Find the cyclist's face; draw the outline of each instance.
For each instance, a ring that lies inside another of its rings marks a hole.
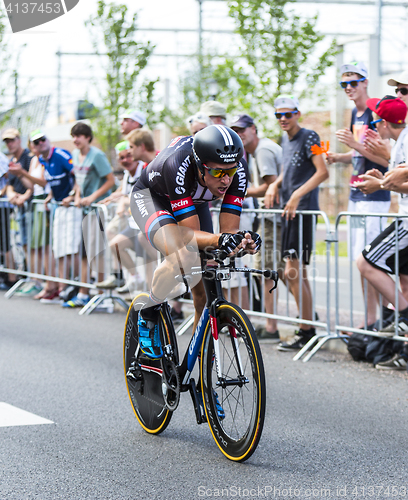
[[[233,176],[224,175],[223,177],[215,177],[211,175],[209,171],[205,169],[204,181],[206,186],[210,191],[213,195],[219,198],[223,196],[231,184],[233,179]],[[218,164],[214,162],[207,162],[206,165],[209,169],[220,169],[227,170],[236,167],[238,163],[224,164]]]

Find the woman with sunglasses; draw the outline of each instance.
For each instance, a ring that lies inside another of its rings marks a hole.
[[[239,230],[240,216],[248,182],[248,170],[246,161],[242,159],[244,151],[242,141],[234,131],[222,125],[210,125],[199,132],[193,137],[177,137],[144,169],[131,194],[131,211],[136,222],[149,241],[165,258],[154,273],[149,302],[139,316],[139,333],[141,337],[141,348],[146,355],[152,358],[162,357],[162,349],[158,339],[157,311],[162,301],[168,298],[177,283],[174,276],[180,273],[180,267],[187,273],[194,266],[200,265],[199,250],[210,248],[224,249],[228,254],[236,253],[242,247],[255,254],[261,244],[258,234]],[[205,291],[199,276],[191,285],[197,322],[205,305]],[[219,221],[221,232],[214,234],[208,203],[217,199],[222,199]]]

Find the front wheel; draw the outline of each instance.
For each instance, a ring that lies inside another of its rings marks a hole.
[[[204,339],[201,361],[201,383],[206,415],[213,437],[223,454],[228,458],[234,461],[243,461],[249,458],[255,450],[260,440],[264,422],[266,393],[264,369],[260,348],[253,327],[246,315],[239,307],[228,303],[219,305],[216,312],[218,328],[218,342],[214,339],[209,329]],[[217,359],[220,363],[221,377],[217,372]]]
[[[140,350],[138,340],[138,312],[148,298],[148,294],[142,293],[135,297],[129,309],[126,321],[124,340],[124,367],[127,389],[130,401],[137,419],[145,431],[151,434],[158,434],[165,430],[169,423],[172,415],[164,401],[162,390],[162,368],[160,360],[153,360],[145,356]],[[169,343],[168,329],[160,310],[159,323],[162,339]]]

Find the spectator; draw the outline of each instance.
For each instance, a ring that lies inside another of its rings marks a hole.
[[[387,140],[382,140],[378,133],[369,129],[367,131],[364,143],[365,148],[371,153],[375,155],[383,158],[388,161],[390,160],[391,151],[390,142]],[[395,90],[396,95],[408,106],[408,72],[407,70],[399,74],[388,80],[388,85],[396,87]]]
[[[62,206],[56,208],[53,215],[52,238],[52,245],[53,255],[58,264],[58,273],[60,278],[66,278],[65,266],[70,267],[72,255],[78,252],[80,237],[81,212],[70,205],[73,200],[73,188],[75,181],[73,174],[73,164],[71,154],[64,149],[53,147],[43,131],[37,129],[30,133],[30,141],[35,145],[39,160],[44,167],[44,176],[51,190],[44,201],[45,208],[48,209],[48,204],[52,199],[56,202],[61,202]],[[41,303],[60,303],[60,294],[66,286],[59,282],[58,289],[51,291],[41,299]]]
[[[395,283],[389,274],[396,274],[396,240],[398,240],[399,256],[399,274],[402,293],[398,291],[398,312],[399,318],[397,330],[398,334],[403,335],[408,331],[408,236],[408,219],[400,219],[389,226],[374,239],[363,251],[357,260],[357,265],[361,273],[375,289],[385,297],[394,307],[396,306]],[[378,132],[382,139],[392,139],[396,141],[392,149],[390,166],[392,170],[384,175],[379,171],[373,169],[360,176],[360,181],[356,183],[363,193],[370,193],[383,190],[391,190],[399,193],[399,214],[408,215],[408,168],[407,164],[408,156],[408,130],[404,122],[407,112],[407,106],[401,99],[386,95],[383,99],[369,99],[366,104],[374,113],[375,122]],[[406,345],[400,354],[395,354],[391,359],[379,363],[375,366],[380,369],[407,369],[408,351]],[[393,336],[395,332],[395,322],[382,329],[384,333]]]
[[[372,169],[376,169],[383,173],[387,171],[388,161],[372,154],[364,145],[367,130],[375,128],[370,124],[373,120],[371,111],[366,104],[368,97],[367,91],[368,83],[368,73],[364,64],[360,62],[342,65],[340,71],[342,75],[340,85],[345,91],[349,99],[355,103],[355,107],[352,112],[351,124],[350,129],[339,130],[336,134],[340,142],[351,148],[351,152],[340,154],[331,152],[327,152],[327,160],[329,164],[338,162],[345,163],[352,163],[353,171],[350,183],[350,195],[348,211],[361,214],[378,213],[388,213],[390,205],[390,193],[386,191],[379,191],[369,194],[364,194],[354,185],[359,176]],[[352,258],[356,259],[368,242],[373,240],[381,231],[381,219],[377,217],[352,217],[349,230]],[[376,319],[376,306],[379,299],[375,289],[368,282],[366,295],[367,309],[367,325],[372,328]],[[361,278],[363,294],[365,294],[365,288],[363,278]]]
[[[121,133],[124,137],[133,130],[141,128],[146,124],[146,117],[144,113],[140,111],[132,109],[128,109],[121,117],[122,118],[121,127]]]
[[[10,249],[10,204],[6,201],[0,201],[0,263],[6,267],[12,269],[13,265],[12,253]],[[0,152],[0,198],[5,198],[8,182],[9,159],[4,154]],[[15,283],[15,276],[7,273],[1,273],[2,280],[0,288],[6,290],[12,287]]]
[[[287,133],[288,140],[284,142],[282,151],[283,157],[283,168],[277,179],[267,187],[265,199],[265,208],[271,208],[279,199],[279,189],[280,187],[283,207],[282,222],[282,255],[285,260],[285,277],[299,309],[300,285],[300,271],[302,275],[302,310],[298,314],[305,320],[312,321],[312,296],[307,274],[307,267],[312,249],[312,239],[313,215],[303,215],[303,248],[299,248],[299,215],[296,215],[296,210],[318,210],[318,185],[325,180],[330,177],[321,153],[314,153],[316,147],[320,148],[320,138],[316,132],[299,127],[300,115],[298,99],[294,96],[282,95],[275,100],[274,104],[276,111],[275,115],[279,122],[281,129]],[[282,351],[290,351],[302,348],[315,334],[315,329],[306,323],[301,323],[300,328],[292,339],[287,342],[281,342],[277,348]]]
[[[23,206],[31,199],[32,193],[32,187],[27,188],[18,177],[9,172],[8,178],[7,195],[10,203],[18,207],[18,221],[22,246],[27,247],[28,232],[28,228],[30,224],[30,212]],[[10,162],[10,166],[18,164],[28,172],[31,159],[31,152],[26,148],[24,149],[21,144],[20,132],[17,129],[11,128],[4,131],[2,135],[2,139],[5,143],[9,152],[12,157]]]
[[[101,252],[104,247],[103,234],[103,221],[97,208],[90,208],[92,204],[100,201],[109,195],[115,181],[111,166],[105,154],[100,150],[90,144],[93,139],[93,133],[90,126],[79,121],[71,130],[71,134],[75,147],[72,157],[74,165],[75,184],[74,189],[74,206],[83,209],[84,220],[82,224],[82,247],[81,282],[85,283],[89,281],[88,272],[94,260],[96,261],[97,272],[99,272],[99,281],[102,281],[103,274],[99,266],[103,261],[97,253],[98,248]],[[88,287],[81,286],[78,294],[71,299],[63,303],[64,308],[84,307],[90,299]]]
[[[135,251],[137,255],[143,255],[143,250],[138,240],[139,231],[134,226],[133,218],[130,217],[129,207],[130,205],[129,196],[133,186],[140,175],[144,164],[142,161],[133,159],[128,141],[123,141],[116,146],[119,164],[124,168],[125,172],[120,188],[114,193],[100,202],[106,204],[114,201],[118,202],[116,214],[127,218],[127,227],[111,239],[109,244],[111,253],[114,261],[114,273],[102,282],[96,284],[100,288],[119,288],[118,292],[127,291],[136,291],[138,282],[135,269],[135,263],[127,250],[131,249]],[[126,284],[123,279],[122,263],[128,271],[130,276]]]
[[[267,138],[260,138],[254,120],[249,115],[243,114],[232,119],[231,128],[237,132],[243,143],[246,152],[249,169],[253,182],[248,188],[246,196],[246,201],[256,198],[263,198],[269,185],[276,180],[281,171],[282,157],[282,147]],[[274,263],[274,216],[265,217],[264,226],[264,232],[262,236],[262,252],[264,256],[264,268],[279,270],[282,280],[285,264],[281,258],[280,246],[281,242],[281,229],[280,220],[276,227],[276,237],[275,248],[277,248],[276,258]],[[265,327],[260,327],[256,331],[258,337],[279,340],[279,333],[276,319],[267,318]],[[272,280],[265,280],[264,290],[265,306],[265,313],[274,314],[274,300],[269,291],[273,286]],[[260,251],[255,257],[255,266],[260,269],[262,264]],[[281,208],[276,203],[273,208]]]
[[[17,164],[10,166],[10,170],[13,174],[20,178],[23,184],[28,188],[33,188],[33,202],[32,212],[33,216],[31,240],[30,244],[31,252],[31,272],[50,275],[51,269],[51,262],[49,262],[49,212],[44,211],[44,205],[40,202],[46,199],[50,191],[49,185],[45,179],[44,169],[39,159],[39,144],[29,140],[27,145],[33,154],[28,172]],[[32,298],[39,300],[56,291],[58,285],[51,281],[47,281],[45,287],[36,295]],[[26,288],[22,293],[31,293],[31,288]]]
[[[201,130],[210,125],[213,123],[211,119],[208,116],[201,112],[199,112],[194,115],[190,116],[187,120],[187,125],[190,131],[191,135],[195,136],[194,135]]]
[[[203,103],[200,107],[200,112],[208,116],[211,120],[213,125],[214,124],[226,125],[226,107],[222,104],[220,102],[211,100],[212,101],[207,101]]]

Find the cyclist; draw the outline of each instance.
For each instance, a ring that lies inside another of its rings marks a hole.
[[[222,125],[211,125],[200,131],[195,136],[177,137],[145,168],[133,189],[131,197],[131,212],[136,222],[149,241],[165,258],[155,271],[148,303],[140,312],[138,322],[140,348],[150,358],[160,358],[163,354],[160,342],[157,319],[160,306],[177,284],[175,277],[183,269],[185,273],[197,263],[198,253],[191,250],[193,246],[200,251],[211,248],[224,250],[231,255],[244,248],[250,253],[256,253],[261,243],[259,235],[249,231],[239,231],[240,216],[249,178],[246,161],[242,157],[244,151],[242,141],[234,131]],[[195,325],[205,305],[206,298],[202,281],[191,284],[195,310]],[[220,217],[220,233],[214,234],[208,202],[222,197]]]

